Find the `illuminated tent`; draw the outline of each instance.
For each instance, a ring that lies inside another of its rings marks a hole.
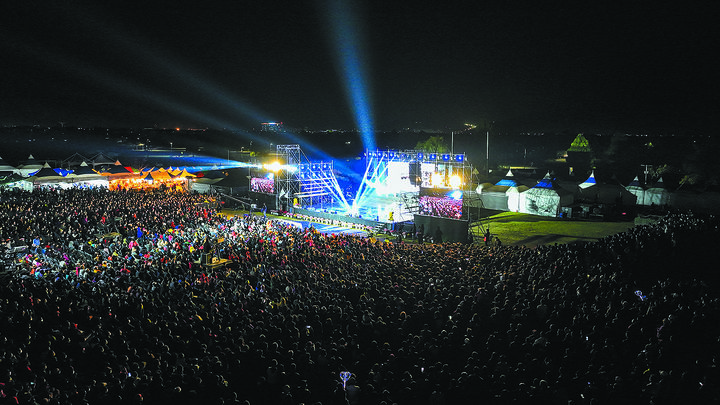
[[[577,200],[582,201],[603,204],[635,205],[638,197],[619,184],[598,183],[593,171],[589,178],[582,183],[578,185],[578,191],[576,197]]]
[[[636,197],[636,205],[645,205],[645,190],[642,186],[637,175],[632,182],[627,186],[626,185],[625,189]]]
[[[61,182],[65,182],[65,177],[60,174],[54,169],[50,167],[46,162],[40,170],[33,174],[34,180],[32,181],[36,184],[42,183],[45,184],[49,184]]]
[[[0,179],[0,187],[8,189],[19,189],[27,191],[33,191],[33,177],[25,177],[18,173],[14,173],[10,175]]]
[[[577,186],[581,189],[581,190],[595,186],[597,183],[595,177],[594,171],[592,171],[591,175],[582,183]]]
[[[188,178],[194,178],[197,176],[189,172],[185,169],[184,169],[176,175],[173,177]]]
[[[508,170],[508,175],[497,183],[485,183],[479,184],[476,190],[484,208],[495,210],[508,211],[506,190],[510,187],[506,184],[507,182],[508,176],[512,176],[512,172]]]
[[[29,155],[28,159],[25,163],[18,166],[17,172],[24,176],[29,176],[43,168],[43,165],[36,161],[33,155]]]
[[[572,204],[574,200],[572,193],[559,186],[553,181],[549,173],[534,186],[526,191],[519,194],[519,212],[537,215],[554,217],[558,215],[561,207],[568,206]]]
[[[669,204],[670,200],[670,192],[665,187],[662,177],[660,177],[656,183],[652,187],[647,189],[645,193],[644,205],[658,205],[660,206]]]
[[[134,173],[133,173],[126,168],[117,160],[113,165],[107,166],[102,166],[95,170],[100,174],[107,177],[109,181],[126,179],[130,179],[138,176]]]
[[[520,212],[520,195],[529,189],[527,186],[516,183],[516,186],[512,186],[508,188],[506,192],[507,198],[507,203],[508,211],[515,212]]]
[[[106,176],[102,176],[94,170],[84,161],[73,171],[74,181],[79,183],[88,182],[98,183],[98,185],[107,185],[108,180]]]
[[[154,170],[150,172],[149,173],[154,181],[161,181],[170,180],[171,178],[170,174],[166,169],[162,168],[159,169],[155,170]]]

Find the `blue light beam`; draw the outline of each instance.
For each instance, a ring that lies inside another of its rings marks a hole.
[[[356,23],[358,19],[357,14],[351,7],[350,2],[343,0],[330,0],[317,2],[329,24],[330,31],[328,35],[331,41],[336,60],[336,64],[344,84],[345,93],[351,108],[365,148],[374,151],[376,147],[370,97],[368,89],[364,63],[364,53],[359,39],[361,30]]]

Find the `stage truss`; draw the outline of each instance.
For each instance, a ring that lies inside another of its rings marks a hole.
[[[277,159],[283,163],[282,168],[276,176],[277,191],[277,206],[288,206],[309,207],[323,209],[332,207],[347,210],[348,205],[336,178],[334,172],[334,166],[333,161],[310,161],[302,151],[299,145],[276,145]]]
[[[417,150],[366,150],[365,155],[366,169],[353,206],[357,210],[361,212],[374,206],[372,215],[382,221],[386,217],[392,222],[411,220],[413,215],[419,211],[418,194],[421,188],[442,188],[468,191],[471,187],[472,165],[468,162],[464,153],[436,153]],[[388,217],[391,212],[393,219]]]

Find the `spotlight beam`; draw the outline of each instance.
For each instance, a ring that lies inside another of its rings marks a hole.
[[[360,39],[360,29],[354,22],[358,20],[356,13],[352,8],[350,2],[343,0],[331,0],[317,3],[325,15],[330,31],[327,35],[331,42],[335,58],[335,62],[342,80],[349,106],[352,110],[356,124],[361,134],[362,141],[366,149],[375,150],[376,146],[370,99],[364,65],[364,54]]]

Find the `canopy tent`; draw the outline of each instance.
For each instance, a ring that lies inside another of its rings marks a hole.
[[[65,167],[70,167],[70,168],[78,166],[88,161],[89,159],[77,152],[62,161],[62,165]]]
[[[578,185],[577,195],[575,196],[576,200],[593,203],[604,204],[631,205],[636,205],[637,197],[620,184],[600,183],[597,182],[593,171],[588,179]]]
[[[72,174],[76,183],[88,185],[102,186],[107,187],[108,185],[108,177],[101,175],[94,170],[84,161],[83,161],[78,168],[75,169]]]
[[[644,205],[668,205],[670,202],[670,192],[665,187],[662,176],[653,186],[645,191],[645,198]]]
[[[14,173],[1,179],[0,180],[0,187],[10,189],[21,189],[27,191],[33,191],[33,183],[34,177],[25,177],[18,173]]]
[[[507,203],[508,211],[515,212],[520,212],[520,195],[530,189],[527,186],[518,184],[519,185],[509,187],[506,192],[507,199]]]
[[[27,177],[38,171],[42,169],[43,165],[36,161],[32,154],[27,158],[29,159],[25,163],[18,166],[17,171],[22,175]]]
[[[627,187],[626,185],[625,189],[636,197],[636,205],[645,205],[645,190],[641,184],[637,175],[634,179]]]
[[[92,162],[93,166],[96,170],[101,166],[113,165],[116,161],[108,157],[101,153],[99,153],[95,155],[89,160]]]
[[[495,210],[508,211],[507,192],[510,186],[492,185],[489,187],[484,187],[479,194],[479,197],[483,204],[484,208]]]
[[[593,170],[588,178],[582,183],[577,186],[581,189],[584,189],[595,186],[597,183],[595,177],[594,170]]]
[[[519,184],[516,181],[511,169],[509,169],[505,177],[497,183],[494,185],[499,186],[515,187]]]
[[[550,176],[550,172],[542,179],[536,185],[524,192],[519,194],[519,212],[527,213],[537,215],[554,217],[558,215],[561,207],[568,206],[572,204],[574,200],[572,193],[557,185]]]
[[[48,163],[45,163],[42,168],[33,175],[34,178],[33,183],[36,184],[46,184],[63,183],[67,180],[64,176],[57,172],[57,170],[50,167]]]

